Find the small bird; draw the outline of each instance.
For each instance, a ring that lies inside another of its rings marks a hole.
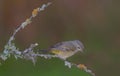
[[[56,55],[61,59],[65,60],[70,57],[74,55],[75,54],[80,51],[81,52],[83,52],[84,47],[81,41],[77,40],[72,40],[74,41],[66,41],[58,43],[49,48],[48,49],[49,52],[55,54]]]

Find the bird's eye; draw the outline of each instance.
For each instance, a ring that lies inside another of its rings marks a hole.
[[[78,47],[76,48],[80,49],[82,48]]]

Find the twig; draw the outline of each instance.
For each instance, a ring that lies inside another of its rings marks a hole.
[[[9,39],[6,45],[5,46],[2,54],[0,54],[0,58],[5,61],[6,59],[7,61],[7,58],[11,56],[11,54],[15,56],[16,60],[18,57],[23,58],[21,54],[24,54],[19,50],[20,49],[15,46],[15,43],[12,42],[15,40],[15,36],[17,33],[18,32],[23,29],[29,24],[31,23],[33,18],[35,18],[38,14],[40,12],[45,10],[45,8],[46,8],[52,3],[50,2],[46,3],[48,4],[43,4],[42,6],[37,8],[32,11],[32,15],[28,18],[22,23],[20,24],[22,25],[18,26],[17,30],[16,28],[12,35]],[[34,48],[33,46],[32,49]],[[29,47],[29,49],[30,49],[30,48]]]
[[[46,54],[41,54],[34,52],[34,48],[39,45],[37,43],[33,44],[32,44],[27,48],[24,50],[22,51],[18,49],[20,48],[17,48],[13,42],[15,40],[15,36],[17,33],[18,32],[23,29],[33,21],[31,20],[37,16],[39,12],[44,11],[46,7],[47,8],[51,3],[51,2],[46,3],[48,4],[43,4],[42,6],[37,8],[32,11],[32,15],[22,23],[20,24],[22,25],[18,26],[17,30],[16,28],[12,35],[9,39],[6,45],[5,46],[2,54],[0,54],[0,58],[5,61],[6,60],[12,55],[17,59],[20,58],[29,60],[33,60],[32,61],[35,65],[36,61],[36,58],[39,57],[44,57],[45,59],[49,59],[55,57],[55,58],[59,58],[60,57],[56,55]],[[77,65],[77,64],[70,62],[66,60],[61,59],[65,62],[65,66],[69,66],[67,67],[71,68],[71,66],[75,66],[80,69],[82,69],[86,72],[92,75],[93,76],[95,76],[95,74],[89,69],[84,65],[82,64]]]

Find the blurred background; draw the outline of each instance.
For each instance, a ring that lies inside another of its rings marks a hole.
[[[86,65],[96,73],[96,76],[120,76],[120,8],[119,10],[120,5],[120,1],[118,0],[113,0],[115,1],[109,0],[0,0],[0,51],[1,53],[4,47],[4,46],[13,32],[22,22],[26,20],[26,18],[30,17],[33,9],[38,7],[47,2],[52,1],[53,3],[52,5],[47,8],[36,17],[31,24],[24,29],[17,33],[15,42],[18,47],[22,50],[26,48],[32,43],[39,43],[38,49],[42,49],[47,48],[52,45],[58,42],[77,39],[82,41],[85,47],[85,53],[76,55],[72,58],[69,60],[75,63],[82,63]],[[45,58],[38,58],[38,60],[35,66],[33,65],[31,61],[24,60],[18,59],[20,60],[16,60],[13,58],[11,58],[6,61],[0,66],[0,76],[54,76],[90,76],[90,75],[81,70],[77,69],[76,67],[72,67],[72,69],[68,69],[70,68],[64,66],[64,63],[60,60],[55,58],[48,60],[43,59]]]

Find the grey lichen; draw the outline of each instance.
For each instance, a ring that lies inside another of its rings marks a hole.
[[[32,11],[32,15],[28,18],[22,23],[21,24],[17,29],[16,28],[12,35],[9,39],[7,43],[4,47],[4,49],[2,53],[0,55],[0,59],[4,61],[5,61],[10,57],[11,57],[12,54],[15,58],[16,59],[20,58],[22,59],[31,60],[33,63],[34,65],[36,62],[37,57],[42,57],[46,59],[57,58],[58,58],[65,62],[65,66],[69,66],[67,67],[71,68],[71,66],[75,66],[79,68],[82,69],[87,72],[93,76],[95,76],[95,74],[90,70],[85,67],[87,66],[82,67],[84,66],[80,66],[78,67],[78,65],[70,62],[66,60],[64,60],[60,58],[58,57],[60,56],[48,54],[41,54],[37,52],[35,52],[34,48],[39,45],[37,43],[33,44],[30,44],[30,46],[24,50],[21,50],[17,47],[16,46],[14,42],[15,38],[15,36],[17,33],[18,32],[23,29],[31,23],[33,18],[35,18],[38,14],[40,12],[45,10],[45,8],[47,8],[50,4],[51,6],[51,2],[46,3],[48,4],[43,4],[42,6],[37,8]]]

